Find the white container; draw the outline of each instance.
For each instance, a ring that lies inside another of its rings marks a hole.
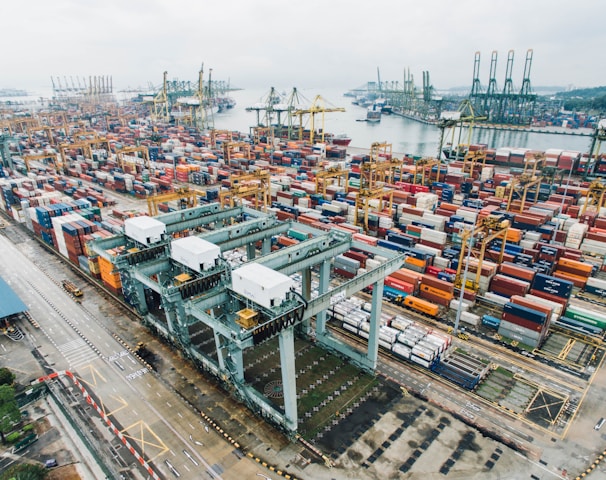
[[[134,240],[146,245],[149,245],[161,241],[166,231],[166,225],[158,220],[147,216],[140,216],[138,217],[129,218],[124,221],[124,229],[125,235]]]
[[[185,265],[195,271],[199,272],[212,269],[217,264],[217,260],[220,254],[220,247],[208,241],[195,236],[191,236],[175,240],[171,242],[171,257],[172,259]]]
[[[232,289],[237,293],[255,302],[264,307],[269,308],[280,305],[285,299],[288,292],[294,285],[294,280],[283,274],[257,263],[249,263],[232,271]]]

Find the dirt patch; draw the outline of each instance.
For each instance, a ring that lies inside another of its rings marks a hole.
[[[81,478],[77,471],[76,467],[73,465],[64,465],[51,470],[46,478],[48,480],[81,480]]]

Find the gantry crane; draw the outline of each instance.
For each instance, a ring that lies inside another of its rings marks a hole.
[[[249,160],[252,159],[251,152],[251,147],[250,143],[241,141],[237,142],[233,141],[224,141],[223,144],[223,152],[225,161],[228,161],[235,157],[235,154],[243,154],[245,158]]]
[[[34,126],[27,126],[27,132],[29,144],[33,144],[33,140],[32,133],[40,132],[44,132],[47,138],[50,145],[54,145],[55,141],[54,137],[52,133],[53,131],[58,129],[60,130],[64,128],[60,126],[58,127],[44,125],[40,125]]]
[[[474,171],[476,166],[481,164],[482,168],[485,167],[486,159],[486,149],[479,149],[472,151],[467,151],[463,160],[462,173],[468,173],[471,178],[474,178]]]
[[[225,134],[226,138],[222,140],[230,142],[234,141],[235,133],[229,130],[222,130],[212,129],[210,132],[211,144],[212,148],[217,148],[217,139],[221,136]]]
[[[413,178],[413,184],[416,185],[417,183],[417,179],[420,172],[421,178],[421,185],[426,185],[431,182],[431,176],[433,167],[437,166],[436,181],[439,181],[440,168],[441,164],[439,160],[434,158],[427,157],[419,159],[415,163],[415,172]],[[427,169],[429,171],[427,174]]]
[[[385,174],[388,170],[391,171],[401,165],[391,159],[391,144],[375,142],[371,145],[371,152],[369,160],[361,163],[360,168],[360,185],[358,193],[356,197],[356,225],[364,227],[365,231],[369,231],[368,219],[371,206],[371,201],[378,200],[378,211],[383,211],[387,201],[387,209],[391,216],[393,204],[393,189],[385,187],[377,182],[383,182]],[[360,216],[361,210],[363,214],[361,219]],[[386,160],[380,161],[381,157]]]
[[[601,208],[605,206],[606,185],[599,180],[595,180],[589,185],[586,198],[580,213],[580,216],[584,215],[589,207],[599,212]]]
[[[262,210],[266,212],[270,197],[270,172],[263,170],[258,170],[249,174],[232,175],[230,178],[230,187],[226,190],[221,191],[219,194],[220,204],[222,208],[227,204],[231,207],[235,206],[237,200],[241,200],[252,197],[255,201],[255,208],[259,208],[260,202],[262,205]]]
[[[464,270],[470,267],[466,264],[473,256],[477,261],[475,276],[472,280],[466,279],[465,289],[470,289],[476,292],[479,290],[479,282],[486,249],[493,240],[498,239],[502,239],[498,260],[498,264],[502,263],[505,250],[507,233],[510,225],[509,221],[500,216],[495,215],[491,215],[479,220],[478,224],[474,227],[463,231],[460,235],[461,239],[461,248],[455,280],[454,284],[456,288],[463,288],[463,277],[466,275]],[[472,243],[476,246],[479,241],[480,247],[479,251],[473,248]]]
[[[258,145],[261,143],[265,143],[273,147],[275,143],[275,130],[274,126],[270,126],[266,127],[262,126],[255,126],[251,128],[251,132],[253,140],[254,145]],[[266,141],[262,141],[263,138]]]
[[[12,130],[17,133],[21,133],[26,134],[28,127],[34,127],[38,126],[38,119],[31,117],[17,117],[19,118],[14,118],[10,120],[13,128]]]
[[[204,192],[189,189],[189,187],[178,187],[172,192],[147,197],[149,216],[157,216],[159,213],[158,208],[158,204],[176,200],[178,200],[180,205],[180,209],[192,208],[198,205],[198,196],[205,196]]]
[[[309,109],[302,109],[294,111],[293,114],[299,117],[299,140],[303,140],[303,115],[310,115],[310,136],[309,140],[313,145],[316,133],[315,130],[315,116],[320,113],[322,117],[321,136],[321,142],[325,142],[325,113],[336,112],[345,112],[345,109],[341,107],[325,107],[325,101],[321,95],[317,95],[314,99]]]
[[[55,127],[61,127],[65,128],[68,123],[66,113],[61,111],[59,112],[39,112],[37,115],[40,125],[43,125]]]
[[[336,167],[331,167],[324,170],[317,171],[314,175],[315,176],[316,194],[320,193],[324,196],[326,195],[327,179],[337,179],[339,187],[343,186],[346,193],[348,190],[348,180],[349,172],[347,169],[343,169]],[[340,184],[343,179],[343,185]]]
[[[521,202],[518,212],[522,212],[525,206],[529,191],[534,188],[534,198],[531,203],[537,203],[542,177],[538,177],[528,173],[524,173],[516,177],[513,177],[510,183],[507,207],[507,211],[511,211],[512,203],[514,199],[514,192],[518,194]]]
[[[537,152],[530,158],[526,158],[524,162],[524,169],[523,173],[533,176],[536,176],[538,172],[542,172],[546,165],[546,158],[543,152]]]
[[[131,146],[115,150],[117,163],[122,170],[124,170],[126,164],[135,165],[141,165],[145,168],[150,169],[150,158],[148,148],[145,146]]]
[[[46,152],[39,154],[25,154],[21,156],[21,157],[24,162],[27,171],[30,172],[30,167],[29,163],[33,161],[40,160],[51,160],[53,166],[57,171],[61,163],[58,154],[54,152]]]

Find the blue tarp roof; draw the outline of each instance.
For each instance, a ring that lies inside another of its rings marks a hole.
[[[5,281],[1,276],[0,279],[0,319],[28,310],[28,308],[19,297]]]

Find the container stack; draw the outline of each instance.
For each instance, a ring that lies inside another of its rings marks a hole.
[[[346,256],[342,254],[335,257],[333,263],[333,270],[335,274],[344,277],[348,279],[354,278],[357,274],[360,267],[360,261]]]
[[[532,284],[532,287],[529,293],[535,296],[561,304],[565,308],[568,304],[569,299],[572,293],[573,283],[570,281],[555,277],[539,273],[537,273]]]
[[[538,347],[544,339],[548,329],[549,323],[549,318],[547,313],[512,302],[507,302],[504,306],[498,333],[503,336],[517,341],[534,348]]]
[[[448,307],[454,295],[454,284],[439,279],[431,275],[426,274],[422,276],[422,280],[419,289],[419,297],[421,298],[442,306]]]

